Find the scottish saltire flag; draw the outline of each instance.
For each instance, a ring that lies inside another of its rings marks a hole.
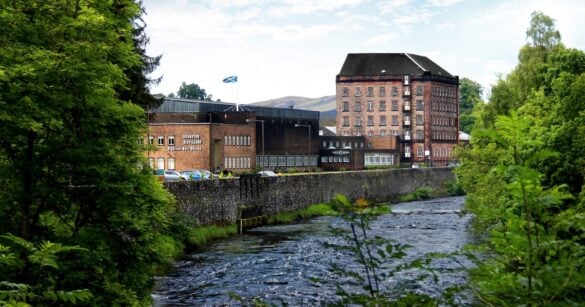
[[[223,79],[223,82],[226,83],[233,83],[237,82],[237,76],[235,75],[233,76],[229,76]]]

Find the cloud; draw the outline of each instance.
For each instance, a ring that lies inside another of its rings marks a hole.
[[[300,14],[304,15],[313,14],[321,12],[330,12],[357,5],[362,3],[364,0],[323,0],[319,1],[307,0],[285,0],[283,5],[269,7],[266,11],[266,15],[273,17],[285,17],[294,14]]]
[[[433,26],[435,30],[440,31],[451,31],[456,29],[455,25],[453,23],[449,22],[443,22],[445,23],[440,23],[436,24]]]
[[[432,6],[439,7],[448,7],[458,3],[459,2],[461,2],[461,0],[428,0],[428,2],[427,3]]]
[[[367,40],[366,40],[365,44],[372,45],[381,45],[390,43],[393,39],[394,39],[399,36],[398,35],[397,33],[387,33],[383,34],[379,34],[372,37]]]
[[[382,14],[391,13],[401,8],[406,7],[411,3],[411,0],[392,0],[384,3],[380,5],[380,9]]]

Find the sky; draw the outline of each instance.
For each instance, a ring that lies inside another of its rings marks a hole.
[[[183,0],[144,0],[146,29],[151,41],[146,51],[150,55],[162,55],[161,64],[151,77],[163,77],[159,84],[150,88],[152,93],[176,93],[182,83],[196,83],[215,98],[227,102],[249,103],[288,96],[298,96],[314,98],[335,94],[335,77],[339,72],[348,53],[411,53],[426,56],[454,75],[471,79],[483,85],[486,98],[492,84],[512,70],[517,63],[518,50],[527,42],[525,33],[529,25],[531,12],[538,10],[553,18],[565,46],[585,50],[585,0],[563,0],[549,1],[527,0],[508,1],[498,0],[395,0],[384,1],[364,0],[213,0],[205,1]],[[222,83],[224,77],[238,75],[238,83]]]

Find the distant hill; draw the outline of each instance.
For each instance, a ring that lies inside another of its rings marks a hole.
[[[336,104],[335,95],[334,95],[317,98],[310,98],[294,96],[289,96],[263,101],[252,103],[252,105],[260,106],[284,108],[288,108],[292,106],[296,109],[300,109],[316,111],[320,111],[321,123],[328,125],[334,125],[336,114]]]

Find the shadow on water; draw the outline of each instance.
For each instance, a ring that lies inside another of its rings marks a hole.
[[[204,251],[192,254],[177,262],[173,271],[166,276],[157,278],[157,285],[153,298],[156,306],[217,306],[239,304],[229,296],[232,292],[247,300],[258,298],[267,303],[279,305],[318,305],[336,301],[335,288],[331,283],[315,283],[314,279],[334,281],[336,277],[330,270],[330,263],[334,262],[344,267],[357,267],[356,263],[343,252],[330,250],[324,247],[325,242],[333,243],[340,239],[331,235],[329,225],[341,225],[342,219],[331,217],[319,217],[303,223],[287,225],[258,227],[243,235],[212,244]],[[372,225],[372,235],[378,235],[397,242],[410,245],[406,262],[428,253],[449,253],[457,251],[472,240],[468,230],[470,216],[459,216],[464,200],[462,196],[441,199],[398,204],[392,206],[392,213],[381,216]],[[386,281],[388,287],[407,286],[411,290],[436,296],[447,287],[465,283],[466,275],[457,262],[451,259],[435,259],[431,265],[438,275],[438,283],[427,280],[413,281],[420,274],[412,270],[402,272],[392,280]]]

